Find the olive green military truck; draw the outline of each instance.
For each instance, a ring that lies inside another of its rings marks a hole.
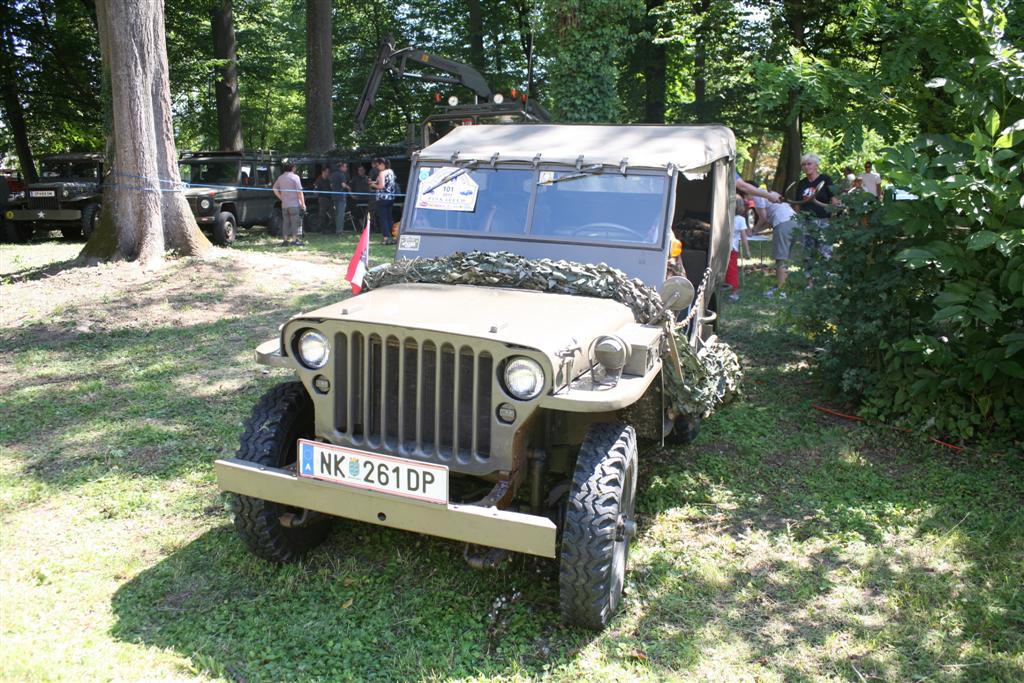
[[[219,487],[236,494],[235,528],[253,553],[274,562],[290,561],[324,540],[330,520],[394,527],[465,542],[469,562],[478,567],[495,566],[509,552],[529,553],[558,561],[562,615],[568,622],[596,629],[605,627],[621,602],[629,544],[634,532],[639,438],[684,441],[694,436],[701,414],[681,412],[678,392],[687,393],[692,358],[714,343],[717,289],[727,264],[735,182],[733,134],[722,126],[617,126],[511,124],[460,127],[414,156],[395,263],[369,273],[366,292],[290,319],[256,351],[257,363],[293,370],[295,378],[270,390],[253,409],[236,457],[216,461]]]
[[[88,239],[98,222],[104,172],[103,155],[96,153],[67,153],[46,155],[41,158],[38,182],[28,184],[21,198],[11,202],[5,214],[7,238],[17,242],[29,240],[36,230],[58,229],[66,239]]]

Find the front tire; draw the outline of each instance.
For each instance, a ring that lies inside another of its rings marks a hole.
[[[95,230],[99,220],[100,206],[92,202],[83,208],[81,220],[81,234],[87,241]]]
[[[278,468],[296,463],[298,438],[312,438],[314,429],[314,409],[312,401],[301,382],[292,381],[280,384],[265,393],[254,408],[243,433],[237,457],[261,465]],[[295,561],[303,554],[323,541],[330,529],[324,521],[301,527],[284,527],[280,521],[283,514],[301,512],[294,508],[262,499],[239,495],[234,522],[237,533],[255,555],[272,562],[281,563]]]
[[[17,243],[21,243],[28,242],[34,234],[34,227],[29,223],[22,223],[4,219],[4,228],[5,236],[10,242]]]
[[[618,609],[622,597],[629,542],[635,533],[635,501],[637,462],[636,434],[631,426],[620,423],[592,425],[580,449],[568,498],[561,539],[560,598],[562,616],[566,622],[597,630],[603,629]]]
[[[236,219],[230,212],[222,211],[216,217],[213,234],[215,244],[219,246],[227,246],[234,242],[236,235]]]
[[[280,206],[275,206],[272,210],[267,228],[272,237],[280,237],[282,233],[283,219],[283,213]]]

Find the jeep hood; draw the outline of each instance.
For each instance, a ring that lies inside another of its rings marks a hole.
[[[346,320],[356,324],[360,322],[497,340],[551,354],[571,346],[586,348],[596,336],[615,332],[634,321],[633,313],[627,306],[614,300],[513,289],[462,285],[420,284],[396,284],[366,293],[296,317],[303,318]]]

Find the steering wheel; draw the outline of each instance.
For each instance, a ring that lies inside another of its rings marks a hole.
[[[641,242],[647,241],[647,237],[643,234],[626,226],[620,224],[608,222],[593,222],[582,225],[571,232],[573,236],[581,235],[585,233],[608,233],[619,232],[630,236]]]

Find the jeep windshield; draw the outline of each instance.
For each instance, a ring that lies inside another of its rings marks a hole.
[[[72,178],[96,180],[100,177],[100,165],[92,161],[71,161],[43,160],[40,165],[40,178]]]
[[[239,178],[239,161],[215,161],[190,163],[181,165],[181,175],[183,181],[195,184],[206,185],[237,185]]]
[[[454,233],[575,242],[611,242],[653,247],[661,243],[660,229],[667,201],[668,177],[662,172],[629,171],[625,176],[612,167],[588,166],[579,170],[511,167],[490,168],[485,163],[461,166],[421,165],[414,188],[416,200],[409,225],[413,231]]]

